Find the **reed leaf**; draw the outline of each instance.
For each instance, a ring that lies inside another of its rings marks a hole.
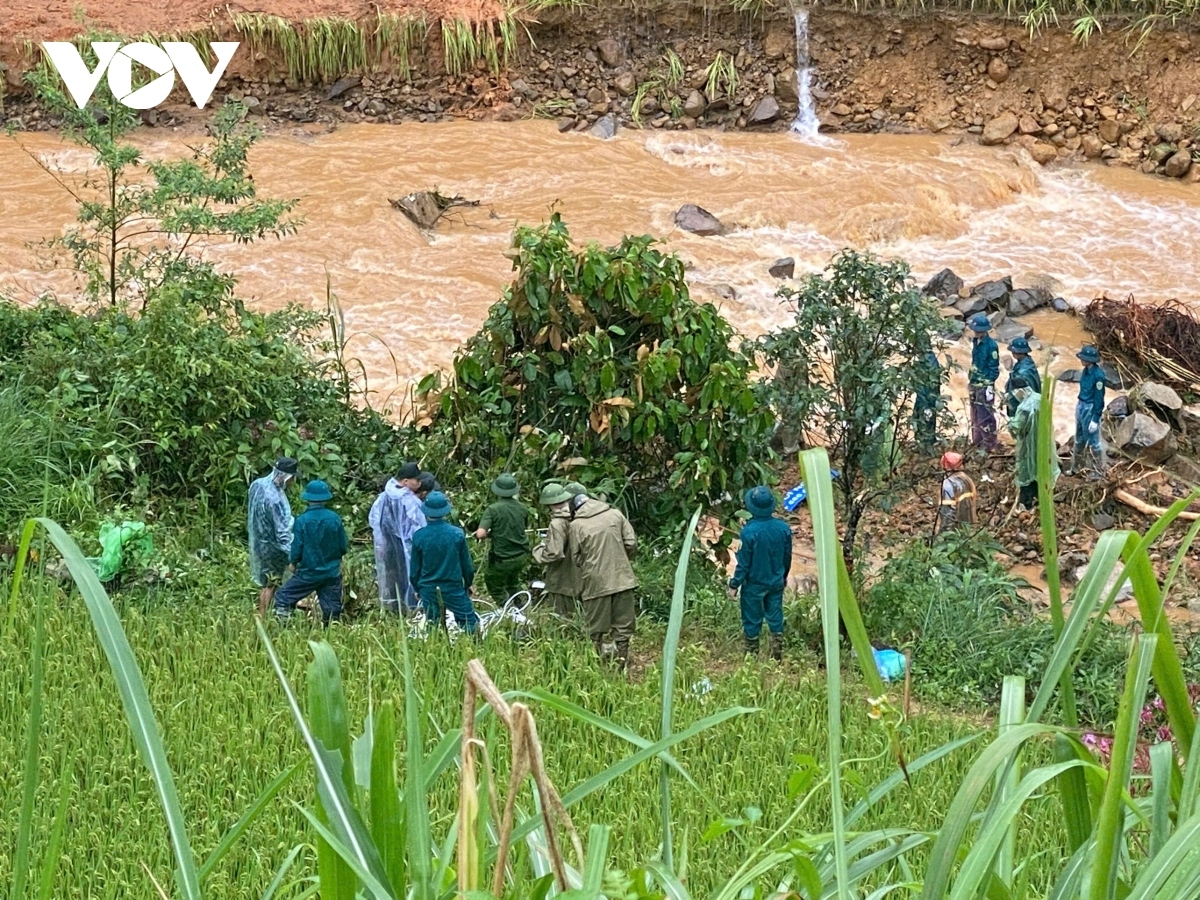
[[[426,762],[423,755],[423,741],[420,724],[422,714],[421,701],[414,680],[406,629],[400,628],[405,695],[406,749],[405,782],[406,859],[412,900],[433,900],[435,886],[431,879],[432,842],[429,827],[429,810],[426,792]]]
[[[1151,797],[1151,826],[1149,850],[1150,859],[1159,853],[1169,838],[1171,829],[1170,814],[1171,786],[1174,759],[1173,755],[1174,751],[1170,740],[1153,745],[1150,750],[1152,792]]]
[[[667,739],[672,732],[674,681],[685,600],[687,578],[691,552],[695,531],[704,507],[698,507],[690,520],[679,556],[674,579],[672,599],[666,636],[664,641],[661,698],[662,704],[661,731],[660,738]],[[661,763],[660,782],[660,812],[662,823],[662,861],[668,869],[674,870],[670,783],[670,766],[664,759]]]
[[[1025,679],[1017,676],[1006,676],[1002,686],[999,726],[999,733],[1004,734],[1012,727],[1024,721]],[[1015,829],[1008,826],[997,853],[994,870],[997,878],[1007,887],[1012,887],[1015,855]],[[1002,803],[1014,794],[1021,780],[1020,750],[1017,749],[1005,770],[997,776],[996,788],[998,797]]]
[[[1108,777],[1096,823],[1096,844],[1092,862],[1087,894],[1088,900],[1113,900],[1118,894],[1118,867],[1120,859],[1124,800],[1132,768],[1142,708],[1153,665],[1158,635],[1146,633],[1138,636],[1126,674],[1125,685],[1114,734]]]
[[[373,739],[370,766],[370,830],[389,883],[398,889],[402,889],[406,882],[404,851],[405,843],[405,824],[395,774],[395,719],[392,705],[387,701],[373,717]]]
[[[1057,783],[1067,833],[1068,847],[1072,852],[1078,849],[1089,839],[1092,832],[1092,818],[1086,777],[1083,771],[1077,768],[1070,768],[1061,774]],[[1078,757],[1075,746],[1067,736],[1061,734],[1056,736],[1054,743],[1054,759],[1058,762],[1065,762]]]
[[[831,819],[836,884],[838,900],[849,900],[850,892],[845,830],[841,791],[841,679],[838,623],[841,576],[838,563],[841,558],[838,544],[828,457],[823,447],[801,452],[800,459],[808,492],[808,503],[812,520],[822,614],[827,680],[828,765],[830,773]],[[867,658],[860,661],[864,667],[874,667],[873,655],[868,652]]]

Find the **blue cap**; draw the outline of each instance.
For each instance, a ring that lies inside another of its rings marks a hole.
[[[768,516],[775,510],[776,500],[770,489],[761,485],[748,490],[744,497],[745,506],[754,516]]]
[[[1032,351],[1026,337],[1016,337],[1009,345],[1009,350],[1013,353],[1028,354]]]
[[[425,514],[428,519],[437,519],[444,518],[449,515],[452,510],[452,506],[445,494],[440,491],[432,491],[426,498],[423,505],[423,509]]]
[[[973,317],[970,321],[969,326],[971,330],[981,334],[992,329],[992,324],[986,315],[980,314]]]
[[[324,502],[332,499],[332,493],[326,482],[322,480],[313,480],[307,484],[301,495],[302,500],[310,502]]]
[[[1085,345],[1076,356],[1085,363],[1099,363],[1100,359],[1100,354],[1094,345]]]

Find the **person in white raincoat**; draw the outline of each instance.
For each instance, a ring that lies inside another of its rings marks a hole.
[[[248,513],[249,562],[252,582],[260,588],[258,611],[263,616],[273,597],[276,589],[282,582],[288,562],[292,539],[293,518],[286,492],[287,486],[295,479],[298,469],[297,461],[289,457],[280,457],[275,463],[271,472],[252,482],[249,489]]]
[[[393,613],[410,613],[419,608],[415,592],[409,581],[409,563],[411,558],[412,536],[427,523],[419,493],[421,472],[415,462],[404,463],[396,477],[389,480],[373,504],[369,514],[369,523],[373,533],[379,595],[382,608]]]

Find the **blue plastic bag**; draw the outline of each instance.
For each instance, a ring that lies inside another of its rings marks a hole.
[[[873,654],[876,665],[882,679],[886,682],[891,682],[905,677],[906,659],[904,655],[893,649],[873,649]]]
[[[806,485],[802,482],[788,491],[784,496],[782,503],[784,509],[788,512],[793,512],[802,504],[806,501],[807,495]],[[831,470],[831,476],[836,479],[838,475],[837,470]]]

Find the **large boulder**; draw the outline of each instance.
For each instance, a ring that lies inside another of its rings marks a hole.
[[[780,114],[780,106],[774,95],[767,95],[757,103],[747,120],[748,125],[762,125],[771,123],[777,120]]]
[[[616,119],[611,113],[598,119],[589,131],[591,135],[603,140],[607,140],[615,137],[618,129],[618,124]]]
[[[769,268],[769,274],[773,277],[780,279],[789,279],[794,276],[795,262],[793,257],[786,257],[776,260]]]
[[[724,226],[716,216],[699,206],[692,204],[684,204],[676,213],[674,217],[675,224],[683,230],[702,236],[714,236],[723,234],[725,230]]]
[[[1154,382],[1146,382],[1134,388],[1129,397],[1134,409],[1146,412],[1179,430],[1183,430],[1180,415],[1184,404],[1181,397],[1170,387]]]
[[[1162,463],[1174,456],[1178,448],[1174,434],[1169,426],[1148,415],[1136,412],[1121,421],[1116,428],[1114,439],[1117,446],[1126,455],[1153,464]]]
[[[1019,119],[1014,113],[1007,111],[984,124],[981,141],[985,145],[994,145],[1002,143],[1019,129]]]
[[[1200,438],[1200,404],[1191,404],[1183,407],[1180,414],[1181,422],[1186,432],[1195,444]]]
[[[953,304],[954,308],[965,317],[968,317],[987,310],[987,303],[982,298],[975,296],[970,297],[960,300]]]
[[[1167,159],[1164,166],[1164,174],[1169,177],[1177,178],[1181,178],[1188,173],[1192,165],[1192,160],[1190,150],[1179,150]]]
[[[704,95],[698,90],[693,89],[688,95],[683,104],[683,110],[686,116],[693,118],[700,118],[704,113],[707,105]]]
[[[604,64],[610,67],[616,67],[625,62],[626,54],[624,47],[619,41],[610,38],[602,40],[598,43],[597,48],[600,57]]]
[[[1002,309],[1007,310],[1007,297],[1013,291],[1012,277],[1005,278],[986,282],[976,285],[971,289],[971,296],[981,298],[989,309]]]
[[[1037,289],[1017,289],[1009,293],[1007,311],[1010,316],[1018,316],[1023,315],[1048,305],[1053,300],[1049,292]]]
[[[1113,419],[1122,419],[1127,417],[1130,413],[1127,395],[1119,395],[1109,402],[1106,408],[1106,414]]]
[[[994,331],[992,335],[998,344],[1005,345],[1019,337],[1028,339],[1034,334],[1034,327],[1009,320],[998,326]]]
[[[950,269],[946,268],[937,273],[927,282],[922,291],[925,295],[939,298],[945,302],[952,297],[958,300],[958,293],[964,285],[964,281]]]

